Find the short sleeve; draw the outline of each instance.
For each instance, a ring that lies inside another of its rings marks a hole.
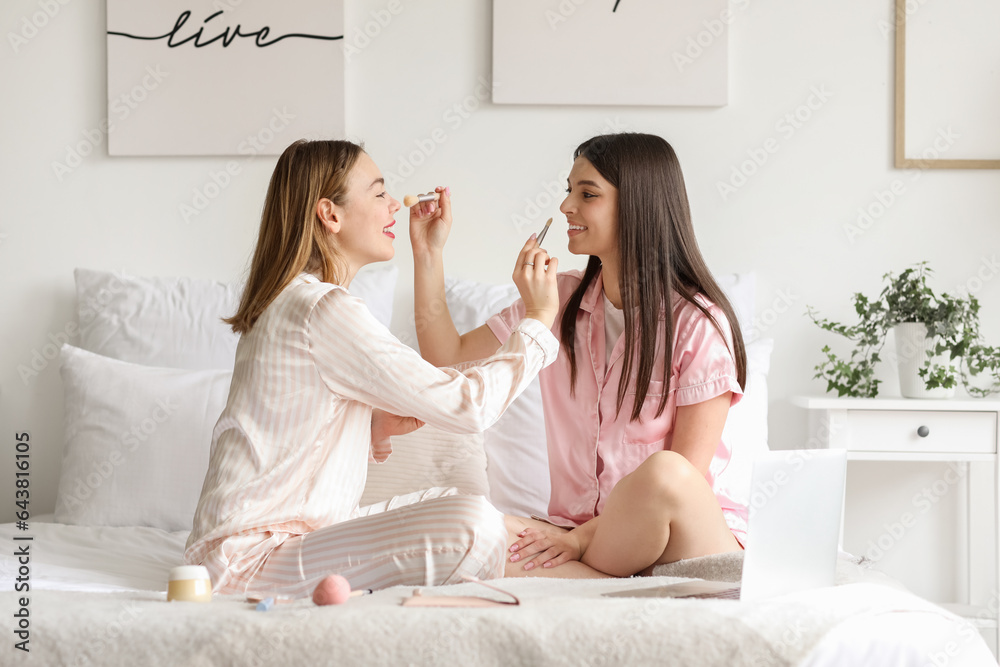
[[[512,304],[497,314],[492,316],[487,320],[486,324],[494,334],[501,344],[504,344],[524,317],[526,310],[523,301],[519,298]]]
[[[487,320],[486,324],[503,345],[526,315],[526,309],[523,300],[519,299],[512,304]],[[560,272],[557,276],[557,282],[561,307],[567,303],[582,280],[583,273],[577,269],[564,272]],[[559,318],[557,317],[552,329],[553,333],[558,337],[559,323]]]
[[[739,385],[733,349],[731,327],[723,311],[713,304],[707,308],[718,324],[719,328],[699,309],[689,302],[685,301],[679,311],[675,330],[677,334],[674,342],[671,385],[676,392],[676,406],[685,406],[704,402],[728,391],[732,391],[731,408],[741,400],[743,391]],[[725,336],[720,334],[720,327]]]

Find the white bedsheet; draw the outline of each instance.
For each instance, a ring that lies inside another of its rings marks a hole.
[[[863,582],[768,602],[775,614],[745,608],[740,602],[600,598],[600,591],[678,581],[664,577],[643,581],[507,581],[500,583],[526,600],[520,609],[462,611],[400,609],[398,602],[410,589],[395,588],[350,603],[350,608],[317,608],[307,601],[296,602],[280,614],[260,614],[228,597],[181,614],[183,603],[165,604],[166,574],[180,562],[186,535],[147,528],[93,528],[46,523],[35,518],[28,533],[17,532],[12,524],[0,524],[0,539],[10,546],[13,536],[31,534],[31,581],[35,631],[32,664],[77,664],[45,643],[86,647],[95,635],[94,627],[74,628],[72,618],[104,628],[127,621],[117,617],[138,610],[128,634],[139,638],[137,647],[120,640],[111,664],[127,664],[158,632],[183,633],[207,626],[219,630],[218,655],[231,654],[239,642],[250,642],[271,623],[283,623],[282,635],[313,648],[282,653],[282,664],[321,664],[315,644],[332,631],[327,622],[335,620],[343,658],[371,658],[359,664],[466,664],[472,655],[476,664],[604,664],[615,665],[650,664],[706,665],[694,655],[664,656],[662,651],[691,645],[663,637],[679,631],[688,620],[677,609],[704,610],[749,636],[778,636],[753,625],[792,607],[816,612],[802,615],[802,625],[783,620],[791,655],[804,667],[844,665],[979,667],[997,665],[979,634],[948,611],[898,589]],[[173,664],[163,641],[154,641],[144,664]],[[453,618],[463,635],[450,634],[455,652],[441,648],[444,618]],[[0,573],[9,582],[17,575],[17,561],[7,554],[0,559]],[[705,635],[700,645],[723,646],[726,641],[696,623],[690,627]],[[308,614],[309,623],[287,625],[294,613]],[[380,651],[364,654],[365,641],[380,642]],[[808,630],[825,622],[833,624],[829,633]],[[0,652],[0,664],[10,664],[7,651]],[[8,608],[14,596],[6,594],[0,597]],[[518,649],[504,648],[506,642],[520,642]],[[467,585],[448,589],[470,592]],[[103,593],[93,598],[80,592]],[[772,664],[789,664],[776,657]],[[77,591],[70,595],[49,591]],[[215,659],[201,664],[221,664]]]
[[[169,532],[149,527],[91,527],[52,523],[52,514],[32,518],[27,532],[17,531],[14,524],[0,524],[0,539],[6,545],[14,544],[13,537],[30,535],[31,567],[30,583],[33,590],[61,590],[101,592],[142,590],[165,591],[168,571],[172,568],[183,564],[183,550],[188,535],[187,531]],[[14,580],[19,564],[14,558],[0,558],[0,575],[6,580]]]

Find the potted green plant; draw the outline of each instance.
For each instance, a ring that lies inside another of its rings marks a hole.
[[[873,376],[889,331],[893,330],[896,341],[901,393],[908,398],[951,397],[960,380],[970,396],[983,397],[1000,390],[1000,348],[982,345],[978,316],[980,306],[976,297],[935,293],[926,283],[932,271],[924,261],[896,275],[890,272],[883,276],[884,287],[877,298],[870,299],[861,293],[854,293],[853,302],[859,323],[849,326],[820,317],[812,307],[807,307],[808,316],[822,329],[842,335],[855,343],[848,359],[836,357],[828,344],[821,349],[827,358],[815,367],[816,377],[827,380],[827,391],[837,391],[839,396],[877,397],[879,381]]]

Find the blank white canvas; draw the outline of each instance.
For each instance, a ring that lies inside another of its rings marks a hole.
[[[995,0],[949,0],[944,2],[909,3],[906,19],[905,90],[906,141],[905,154],[909,158],[960,159],[1000,159],[1000,3]]]
[[[108,143],[110,155],[276,155],[297,138],[338,138],[344,135],[344,108],[343,0],[297,0],[285,3],[252,0],[107,0],[108,50]],[[202,31],[200,38],[170,48],[168,39],[142,40],[110,34],[114,31],[153,38],[172,32],[185,10],[191,13],[172,39],[174,45]],[[235,36],[237,28],[244,35],[269,28],[262,38]],[[337,40],[282,36],[296,34],[342,38]],[[228,37],[198,48],[195,43],[204,43],[228,31]]]
[[[726,0],[494,0],[493,101],[497,103],[603,105],[669,105],[724,106],[728,100],[728,30],[735,17]]]

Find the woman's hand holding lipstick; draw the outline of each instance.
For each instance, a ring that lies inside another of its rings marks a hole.
[[[417,201],[410,209],[410,219],[409,230],[412,248],[415,255],[423,253],[442,252],[452,225],[452,215],[450,197],[450,187],[438,186],[434,192],[438,197],[437,201]],[[408,196],[403,201],[411,201]]]

